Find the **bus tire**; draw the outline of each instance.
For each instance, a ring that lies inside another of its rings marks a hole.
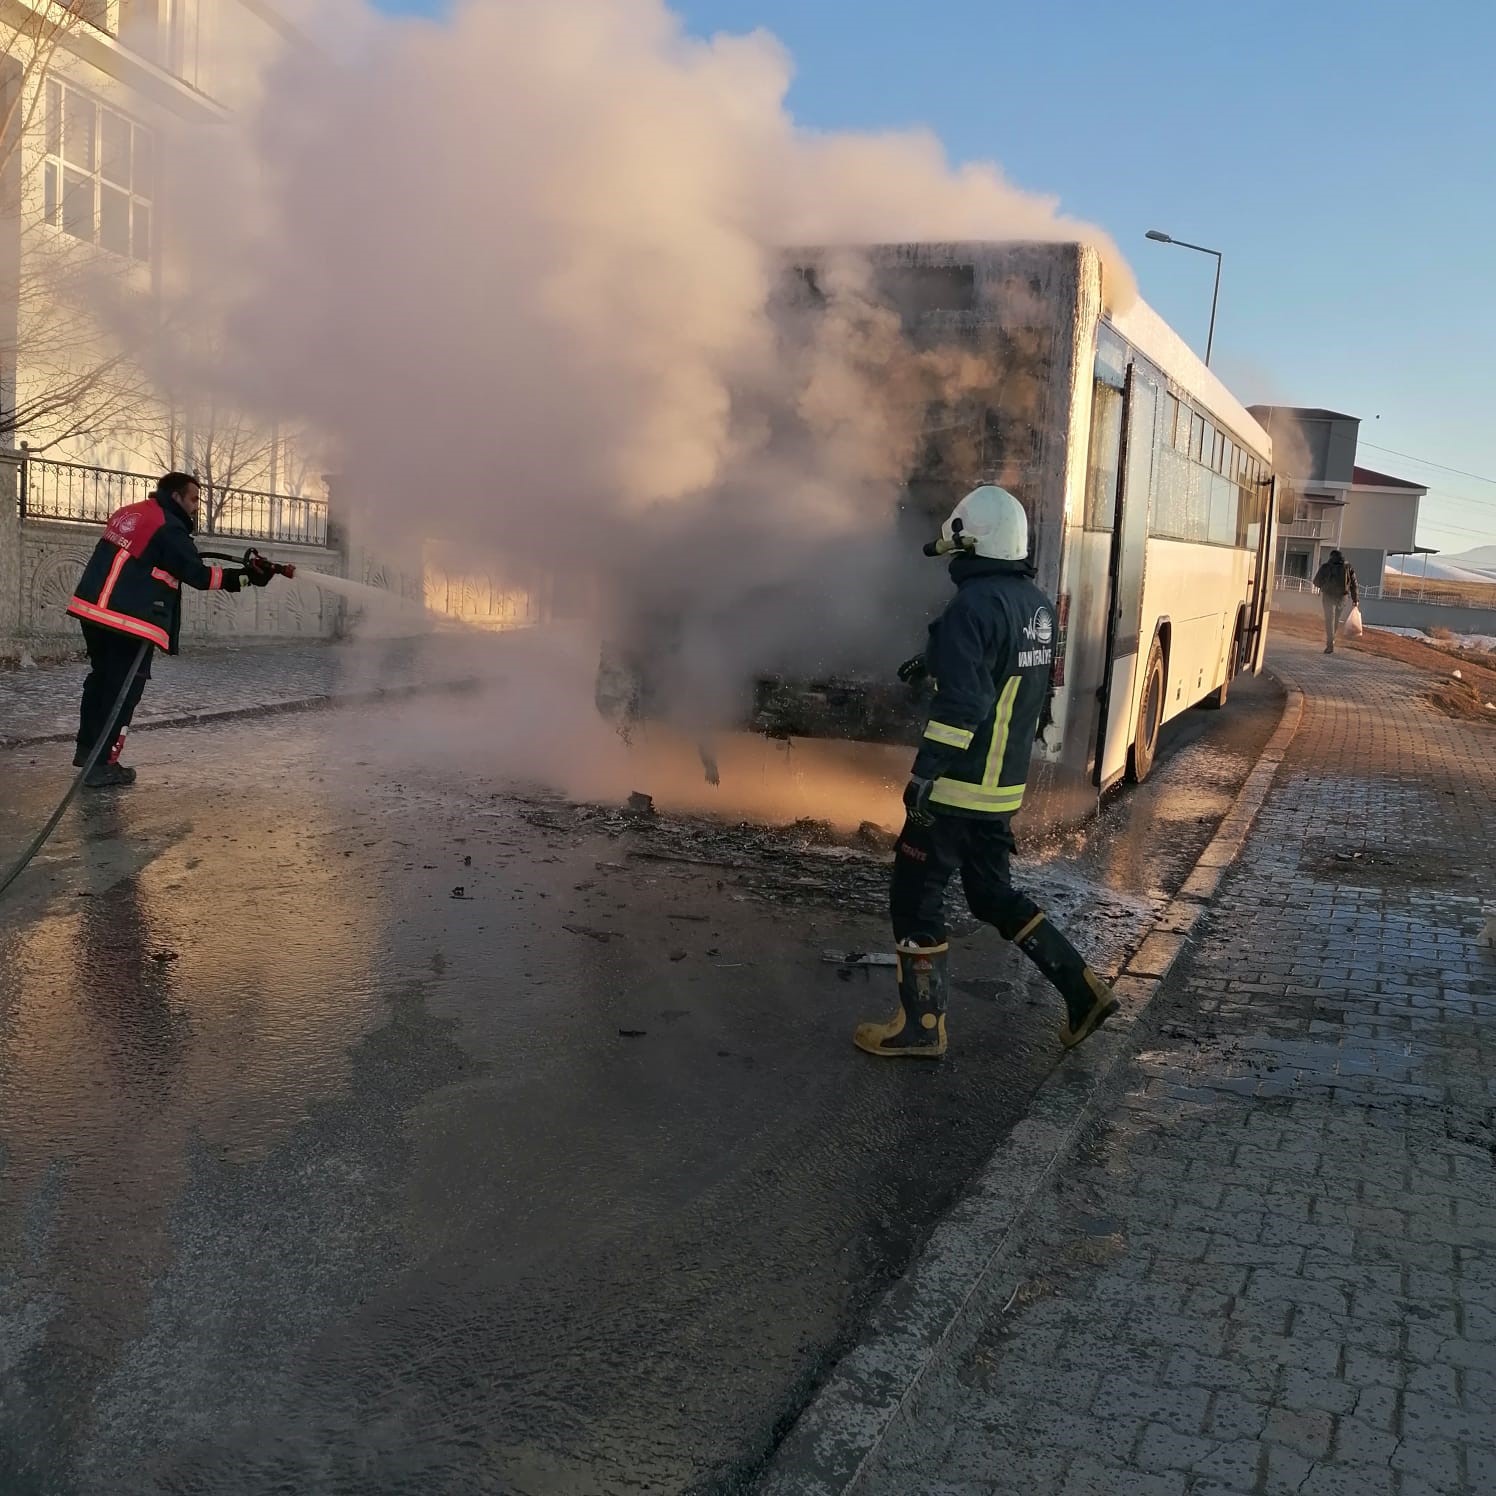
[[[1144,781],[1153,767],[1166,701],[1166,674],[1162,639],[1155,636],[1144,673],[1136,735],[1128,757],[1127,779],[1136,783]]]
[[[1225,707],[1228,701],[1230,685],[1236,674],[1240,672],[1242,662],[1243,632],[1241,623],[1239,619],[1234,634],[1230,653],[1228,657],[1226,678],[1218,688],[1207,695],[1201,703],[1206,709],[1217,710]]]

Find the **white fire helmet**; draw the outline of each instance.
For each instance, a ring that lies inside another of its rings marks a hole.
[[[960,551],[995,560],[1020,561],[1027,558],[1029,550],[1028,520],[1021,503],[1007,490],[992,484],[985,484],[974,489],[960,501],[942,527],[941,540],[925,548],[927,553],[937,555]]]

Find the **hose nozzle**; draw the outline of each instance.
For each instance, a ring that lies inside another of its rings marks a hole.
[[[252,547],[244,553],[243,564],[247,570],[263,572],[267,567],[271,576],[279,575],[289,579],[294,579],[296,568],[295,564],[284,564],[271,562]]]

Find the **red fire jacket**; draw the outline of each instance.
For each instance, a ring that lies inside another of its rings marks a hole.
[[[205,563],[197,552],[188,515],[174,501],[154,496],[114,512],[85,569],[67,611],[75,617],[147,640],[170,653],[177,654],[180,623],[180,587],[184,584],[197,590],[239,591],[244,573]]]

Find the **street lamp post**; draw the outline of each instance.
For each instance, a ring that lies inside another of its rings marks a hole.
[[[1174,238],[1168,234],[1157,230],[1149,230],[1146,234],[1147,239],[1166,244],[1171,244],[1215,256],[1217,262],[1205,361],[1205,365],[1209,368],[1213,346],[1213,338],[1220,284],[1222,257],[1221,252]]]

